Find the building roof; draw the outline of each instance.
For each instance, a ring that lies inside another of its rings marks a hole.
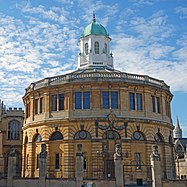
[[[174,138],[175,143],[177,140],[181,142],[180,143],[184,146],[182,147],[186,148],[187,142],[187,138]]]
[[[109,35],[106,30],[105,27],[100,24],[101,23],[96,22],[95,16],[94,14],[92,22],[88,25],[86,26],[83,33],[81,37],[85,37],[91,35],[97,35],[109,37]]]

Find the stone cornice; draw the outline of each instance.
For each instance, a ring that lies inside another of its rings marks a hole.
[[[68,83],[77,83],[81,82],[82,83],[99,81],[104,82],[121,82],[133,84],[144,85],[152,86],[158,88],[165,90],[170,92],[170,88],[163,80],[159,80],[148,76],[147,75],[143,75],[131,74],[123,72],[117,71],[105,71],[107,70],[99,71],[94,71],[94,69],[92,70],[86,71],[80,71],[78,70],[73,72],[69,74],[62,75],[43,79],[34,83],[31,83],[30,86],[25,89],[26,93],[25,94],[39,89],[42,88],[61,85]]]

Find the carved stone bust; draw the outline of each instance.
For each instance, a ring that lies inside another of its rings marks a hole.
[[[9,153],[10,158],[11,157],[15,157],[16,155],[16,151],[14,147],[15,146],[11,146],[11,148],[9,149],[11,149]]]
[[[114,161],[115,160],[122,159],[122,154],[121,145],[120,144],[116,144],[115,147]]]
[[[47,157],[46,144],[42,144],[41,147],[40,158],[46,158]]]

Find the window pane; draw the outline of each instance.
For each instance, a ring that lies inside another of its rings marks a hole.
[[[111,108],[114,109],[118,109],[118,92],[111,92]]]
[[[130,93],[130,110],[135,110],[135,94],[134,93]]]
[[[141,154],[139,153],[135,153],[135,157],[136,165],[136,169],[141,169]]]
[[[59,110],[64,110],[64,94],[59,94]]]
[[[80,92],[76,92],[75,95],[75,109],[82,109],[82,93]]]
[[[43,106],[44,108],[43,103],[43,98],[40,98],[40,113],[43,113]]]
[[[109,109],[109,92],[105,91],[103,91],[102,94],[102,108],[107,109]]]
[[[55,169],[60,169],[60,159],[59,156],[60,158],[59,154],[56,154],[55,157]]]
[[[95,42],[94,47],[95,54],[99,54],[99,42]]]
[[[85,46],[85,53],[87,56],[88,52],[88,43],[86,43]]]
[[[138,110],[142,110],[142,94],[137,93],[136,95],[137,109]]]
[[[21,130],[20,122],[18,121],[11,121],[10,123],[9,121],[8,128],[8,140],[16,140],[20,139],[20,128]]]
[[[35,99],[35,114],[38,114],[38,99]]]
[[[52,111],[57,111],[57,95],[52,95]]]
[[[107,44],[105,42],[105,52],[107,55]]]
[[[90,109],[90,92],[84,92],[84,98],[83,102],[84,106],[84,109]]]
[[[152,102],[152,112],[155,112],[155,97],[153,96],[151,96]]]
[[[156,97],[157,108],[157,112],[160,113],[160,98],[158,97]]]

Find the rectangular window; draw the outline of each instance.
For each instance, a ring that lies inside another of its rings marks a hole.
[[[86,156],[84,153],[83,158],[83,169],[86,170],[87,169],[87,165]]]
[[[138,110],[142,110],[143,106],[142,108],[142,94],[137,93],[136,95],[137,109]]]
[[[30,102],[26,104],[26,118],[30,117]]]
[[[152,104],[152,112],[156,112],[155,107],[155,97],[153,96],[151,96]]]
[[[44,108],[43,104],[43,100],[45,99],[41,98],[40,99],[40,113],[43,113],[43,106]]]
[[[137,170],[141,169],[141,153],[135,153],[135,163],[136,161],[135,165],[136,163],[136,168]]]
[[[38,114],[38,99],[35,99],[35,114]]]
[[[118,109],[118,92],[111,92],[111,108],[114,109]]]
[[[157,110],[157,113],[160,113],[160,98],[158,97],[156,97]]]
[[[86,109],[90,109],[90,92],[84,92],[83,103],[83,108]]]
[[[57,154],[55,156],[55,169],[60,169],[60,156],[61,155]]]
[[[52,95],[52,111],[57,111],[57,95]]]
[[[130,110],[135,110],[135,94],[134,93],[130,93],[129,97],[130,95]]]
[[[64,110],[64,94],[59,94],[59,110]]]
[[[75,92],[75,109],[82,109],[82,93],[80,92]]]
[[[102,94],[102,108],[105,109],[109,109],[109,92],[107,91],[103,91]]]

